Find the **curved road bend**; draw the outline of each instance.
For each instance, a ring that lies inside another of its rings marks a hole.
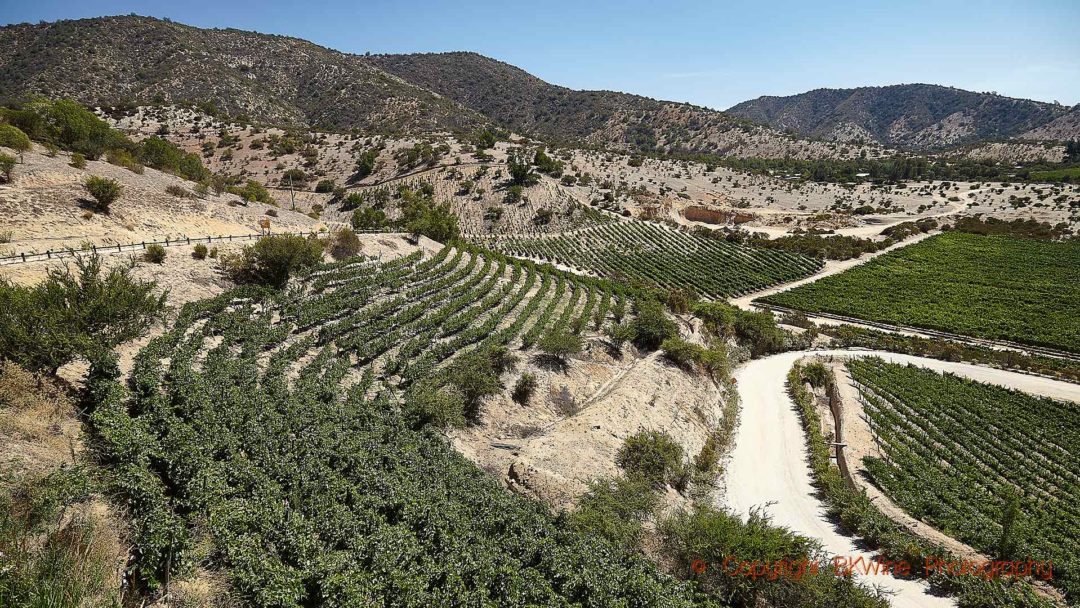
[[[1080,402],[1080,385],[969,364],[948,362],[879,351],[842,350],[788,352],[748,362],[735,373],[742,403],[741,419],[735,435],[735,444],[725,471],[726,506],[744,518],[753,507],[764,507],[774,523],[820,541],[825,550],[834,555],[872,557],[872,553],[857,548],[854,539],[841,533],[827,517],[825,505],[816,497],[806,456],[807,443],[800,419],[785,387],[786,375],[795,361],[806,355],[829,355],[854,357],[877,356],[894,363],[908,363],[1038,395]],[[951,599],[930,595],[926,585],[918,581],[899,580],[887,575],[878,574],[858,578],[894,592],[891,602],[894,607],[928,608],[954,605]]]

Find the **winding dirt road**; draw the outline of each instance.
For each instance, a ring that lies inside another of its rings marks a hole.
[[[726,506],[744,518],[754,507],[763,507],[775,523],[820,541],[825,550],[834,555],[870,558],[873,554],[859,548],[856,539],[845,535],[827,518],[824,504],[817,498],[806,456],[807,444],[799,417],[785,387],[786,375],[796,360],[807,355],[850,357],[878,356],[889,362],[908,363],[1034,394],[1080,403],[1080,385],[975,365],[942,361],[880,351],[842,350],[790,352],[752,361],[742,366],[735,374],[742,403],[742,412],[733,450],[725,470]],[[954,605],[950,599],[931,595],[924,583],[896,579],[887,575],[879,574],[859,577],[866,582],[893,591],[892,606],[904,608],[925,608]]]

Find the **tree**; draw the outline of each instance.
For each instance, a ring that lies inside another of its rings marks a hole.
[[[370,208],[362,208],[355,210],[351,218],[351,224],[354,230],[370,231],[371,230],[381,230],[387,225],[388,221],[385,212],[380,209]]]
[[[123,188],[120,183],[113,179],[109,178],[91,175],[86,178],[84,185],[88,193],[96,200],[98,209],[104,213],[108,213],[111,205],[123,193]]]
[[[373,173],[376,168],[376,163],[379,151],[376,149],[368,149],[361,154],[358,158],[354,178],[357,180],[363,179]]]
[[[31,150],[31,142],[27,134],[17,127],[9,124],[0,124],[0,147],[5,147],[13,149],[21,155],[26,151]]]
[[[75,256],[75,271],[66,266],[50,270],[45,280],[31,287],[18,286],[0,278],[0,351],[7,357],[29,369],[54,373],[62,365],[79,356],[89,357],[139,336],[164,312],[166,294],[156,294],[156,283],[138,281],[131,276],[132,265],[121,265],[103,273],[100,259],[96,254],[88,257]]]
[[[580,352],[583,346],[581,337],[577,335],[561,329],[557,329],[549,332],[539,340],[538,347],[546,354],[560,361],[565,361],[566,357]]]
[[[275,235],[261,238],[255,245],[245,247],[240,254],[226,257],[223,253],[221,262],[226,274],[236,282],[260,284],[279,288],[284,287],[291,275],[300,270],[313,267],[322,261],[323,243],[317,239],[293,235]]]
[[[0,172],[3,176],[5,183],[11,183],[13,179],[13,171],[16,164],[16,159],[14,156],[4,153],[0,153]]]
[[[525,187],[534,185],[539,181],[539,177],[532,169],[522,150],[515,150],[509,154],[507,162],[512,184]]]
[[[434,204],[424,201],[419,208],[413,210],[411,219],[407,219],[405,226],[407,231],[416,237],[424,236],[440,243],[446,243],[458,239],[460,231],[457,217],[451,212],[449,204]]]

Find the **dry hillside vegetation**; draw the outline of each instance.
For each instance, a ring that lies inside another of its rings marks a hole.
[[[82,247],[85,242],[97,245],[122,244],[187,236],[248,235],[258,233],[261,219],[270,219],[273,230],[319,230],[324,225],[302,214],[255,202],[246,203],[237,195],[208,193],[196,196],[194,183],[150,168],[139,174],[104,161],[88,161],[84,169],[73,168],[69,155],[62,152],[51,158],[39,147],[14,169],[14,183],[0,185],[0,234],[6,235],[7,244],[0,244],[0,251],[26,253]],[[117,180],[124,189],[107,214],[96,211],[83,183],[92,174]],[[267,211],[277,215],[268,218]]]

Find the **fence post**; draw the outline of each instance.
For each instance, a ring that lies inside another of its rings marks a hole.
[[[25,262],[26,260],[26,255],[24,251],[21,255],[22,257],[22,261]]]
[[[51,250],[49,250],[45,253],[47,254],[47,259],[51,259]]]

